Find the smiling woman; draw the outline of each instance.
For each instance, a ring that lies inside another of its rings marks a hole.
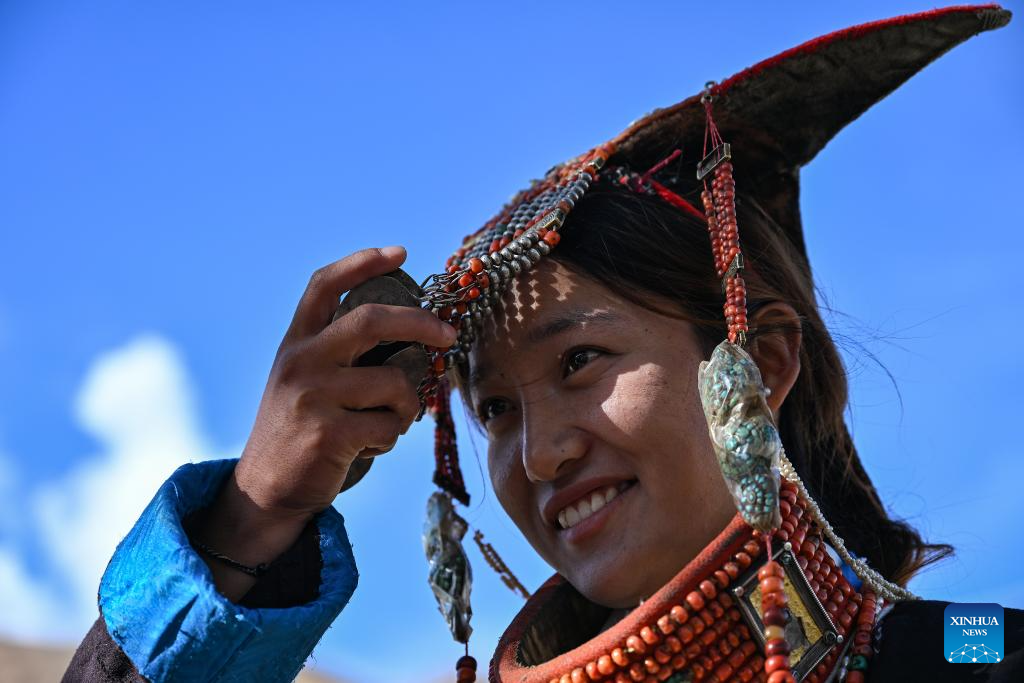
[[[656,591],[725,526],[735,511],[714,460],[696,388],[696,367],[706,356],[689,323],[633,304],[606,287],[552,260],[532,270],[531,277],[519,280],[468,360],[471,371],[481,377],[464,392],[487,431],[489,475],[501,504],[540,555],[592,601],[612,607],[632,607]],[[626,557],[645,558],[641,566],[622,561]]]
[[[456,385],[487,435],[489,479],[505,511],[555,575],[534,593],[500,640],[488,673],[494,683],[581,683],[585,681],[806,681],[1015,680],[1024,673],[1024,620],[1018,610],[1006,609],[1004,660],[995,665],[951,664],[937,654],[945,603],[917,599],[905,586],[916,571],[951,552],[887,513],[855,449],[843,417],[847,402],[846,372],[818,309],[799,213],[799,170],[845,125],[942,53],[977,33],[1007,24],[1010,14],[995,6],[951,8],[848,29],[802,45],[639,121],[615,139],[549,171],[464,242],[445,266],[406,306],[367,302],[337,315],[339,295],[359,287],[394,287],[405,253],[397,247],[362,251],[314,273],[280,348],[242,459],[183,468],[172,476],[115,554],[100,586],[101,617],[79,650],[67,680],[289,680],[355,589],[356,570],[342,520],[330,506],[335,495],[365,472],[367,458],[389,450],[425,405],[437,417],[437,469],[425,542],[432,587],[456,640],[467,646],[455,669],[459,683],[476,680],[476,661],[469,656],[471,572],[461,542],[468,528],[453,504],[468,503],[454,444],[449,388]],[[406,342],[420,345],[430,363],[414,379],[388,362],[408,350]],[[393,354],[381,367],[367,361],[369,351]]]
[[[726,525],[736,511],[716,466],[697,389],[697,368],[726,334],[707,231],[696,219],[657,199],[616,186],[592,189],[577,205],[563,227],[565,237],[550,258],[514,283],[509,296],[484,330],[461,373],[471,379],[463,392],[488,434],[490,476],[500,501],[542,557],[590,599],[608,606],[631,607],[655,592]],[[809,273],[790,244],[771,238],[780,230],[752,198],[742,198],[737,210],[743,229],[750,317],[749,349],[770,392],[768,399],[790,457],[841,536],[883,573],[904,584],[916,570],[950,552],[946,546],[927,546],[907,524],[890,520],[858,458],[844,422],[846,379],[838,354],[817,310]],[[603,508],[605,490],[631,493],[599,515],[592,513]],[[620,561],[623,556],[646,558],[641,567]],[[597,547],[602,541],[620,549],[618,553]],[[830,496],[819,495],[831,484]]]

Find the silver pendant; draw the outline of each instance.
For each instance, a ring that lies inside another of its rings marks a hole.
[[[462,542],[469,525],[454,510],[450,495],[436,491],[427,502],[427,522],[424,530],[423,543],[429,567],[428,581],[432,589],[441,613],[447,622],[455,640],[461,643],[467,643],[472,632],[470,621],[472,614],[470,595],[472,580],[472,572]]]

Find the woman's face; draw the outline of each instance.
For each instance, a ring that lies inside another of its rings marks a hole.
[[[696,385],[698,363],[704,358],[691,324],[631,304],[608,289],[548,259],[508,291],[497,315],[488,321],[469,360],[468,396],[489,437],[488,464],[492,483],[501,504],[540,555],[590,600],[611,607],[633,607],[659,589],[723,529],[736,513],[712,451]]]

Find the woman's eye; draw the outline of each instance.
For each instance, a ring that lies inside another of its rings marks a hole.
[[[506,412],[509,408],[508,402],[505,399],[491,398],[482,401],[478,409],[478,416],[482,423],[486,424],[489,420],[497,417]]]
[[[597,349],[584,348],[582,349],[574,349],[567,353],[565,357],[563,376],[568,376],[576,372],[581,369],[597,357],[601,353]]]

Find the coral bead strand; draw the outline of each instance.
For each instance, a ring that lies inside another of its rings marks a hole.
[[[765,625],[765,660],[764,669],[768,683],[796,683],[791,671],[789,659],[790,648],[785,636],[785,628],[791,617],[788,607],[788,598],[785,592],[784,583],[785,574],[781,565],[770,557],[770,546],[768,560],[758,571],[758,576],[762,602],[762,620]],[[770,543],[770,536],[766,543]]]

